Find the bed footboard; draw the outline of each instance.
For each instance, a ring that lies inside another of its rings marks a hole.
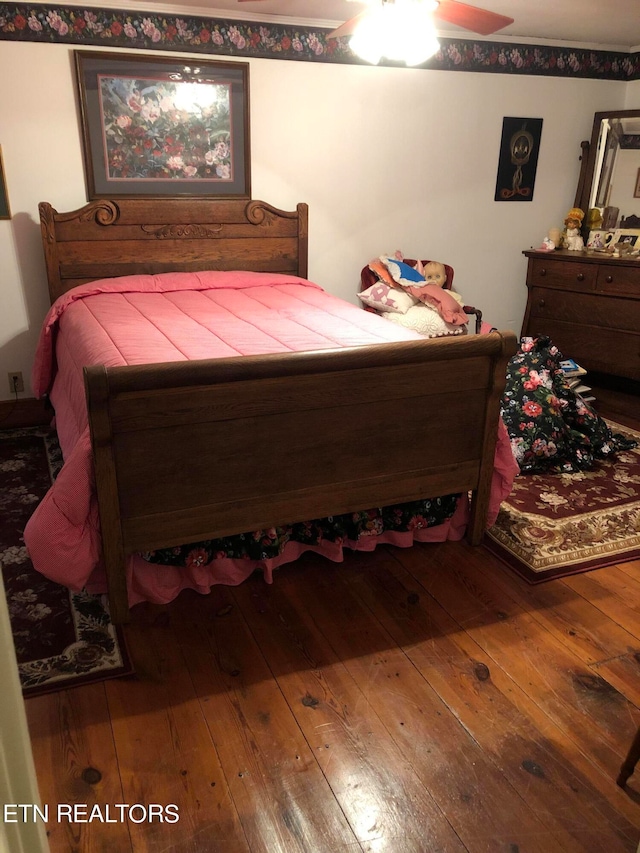
[[[483,336],[405,342],[344,349],[111,368],[96,365],[84,369],[111,614],[115,622],[127,621],[129,613],[125,569],[128,554],[340,513],[469,490],[473,497],[467,538],[474,544],[481,542],[486,522],[501,396],[505,383],[506,363],[516,350],[515,334],[498,332]]]

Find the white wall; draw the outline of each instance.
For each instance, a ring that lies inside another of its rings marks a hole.
[[[627,84],[626,87],[624,109],[640,109],[640,79]]]
[[[406,255],[437,258],[454,266],[456,289],[497,327],[519,329],[526,299],[524,249],[539,245],[550,226],[559,226],[573,203],[579,170],[580,141],[590,136],[594,111],[630,108],[640,100],[640,84],[538,77],[349,66],[270,60],[250,60],[250,86],[253,196],[289,210],[302,200],[310,204],[310,278],[336,294],[354,302],[360,268],[374,256],[400,248]],[[48,305],[37,212],[38,201],[48,200],[60,211],[75,209],[86,202],[71,46],[2,42],[0,48],[0,135],[13,220],[0,223],[1,292],[0,315],[0,399],[10,399],[6,372],[21,370],[28,381],[39,328]],[[521,203],[493,202],[503,116],[544,118],[534,201]]]

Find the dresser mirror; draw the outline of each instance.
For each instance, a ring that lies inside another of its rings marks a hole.
[[[637,228],[640,224],[640,110],[596,112],[584,173],[581,177],[576,203],[587,213],[597,207],[604,220],[599,227],[607,229],[624,228]],[[588,231],[588,215],[584,220]]]

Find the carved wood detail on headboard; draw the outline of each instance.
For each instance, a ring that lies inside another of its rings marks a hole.
[[[231,270],[236,269],[285,273],[306,277],[308,258],[308,207],[301,202],[294,211],[284,211],[262,201],[177,197],[179,198],[96,200],[74,211],[59,213],[47,201],[38,205],[51,302],[73,287],[94,280],[134,274],[155,274],[171,271]]]
[[[186,225],[175,225],[167,224],[159,227],[142,225],[141,228],[144,233],[150,234],[159,239],[166,239],[195,238],[199,239],[206,238],[214,238],[223,231],[223,225],[219,225],[214,227],[208,227],[196,224]]]

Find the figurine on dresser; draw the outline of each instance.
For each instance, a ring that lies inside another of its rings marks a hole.
[[[562,242],[563,238],[560,229],[553,227],[549,229],[548,234],[544,239],[540,247],[538,247],[538,251],[554,251],[557,249],[562,248]]]
[[[573,251],[581,251],[584,247],[584,242],[580,232],[585,213],[580,208],[572,208],[567,215],[564,221],[565,229],[563,239],[563,247],[568,250]]]

